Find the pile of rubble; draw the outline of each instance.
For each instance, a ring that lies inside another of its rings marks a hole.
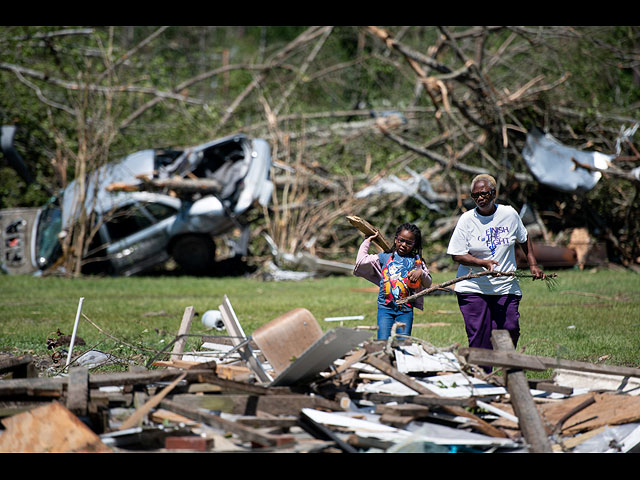
[[[87,366],[69,366],[67,375],[50,378],[36,376],[29,356],[0,358],[0,452],[129,452],[133,451],[389,453],[632,452],[640,451],[640,370],[518,354],[505,331],[494,331],[494,350],[452,347],[440,349],[418,338],[393,336],[387,341],[374,340],[372,330],[339,326],[324,333],[310,311],[300,308],[286,313],[246,336],[226,296],[219,310],[219,320],[229,335],[208,335],[198,352],[183,352],[193,317],[193,307],[187,307],[176,339],[146,365],[118,373],[91,373]],[[524,370],[541,371],[554,368],[553,379],[530,380]]]

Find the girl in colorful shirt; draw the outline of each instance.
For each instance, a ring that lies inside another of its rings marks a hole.
[[[378,330],[377,335],[377,340],[385,340],[389,338],[393,324],[397,322],[404,325],[397,328],[396,333],[400,335],[411,335],[414,307],[423,310],[423,297],[416,298],[414,302],[398,304],[397,300],[405,298],[431,286],[432,280],[428,269],[422,256],[422,237],[420,229],[413,224],[405,223],[397,227],[392,251],[375,254],[368,254],[371,241],[377,237],[378,233],[365,239],[360,246],[358,253],[354,270],[354,275],[364,278],[379,286],[377,317]]]

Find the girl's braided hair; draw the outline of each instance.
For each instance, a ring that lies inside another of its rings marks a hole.
[[[415,241],[412,251],[412,253],[418,255],[419,259],[426,265],[426,263],[422,256],[422,235],[420,229],[414,224],[408,223],[404,223],[396,229],[395,238],[397,238],[400,233],[405,230],[408,231],[414,235]],[[395,252],[396,250],[396,246],[394,241],[392,251]]]

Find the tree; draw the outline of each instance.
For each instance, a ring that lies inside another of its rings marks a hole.
[[[521,156],[527,132],[537,126],[574,147],[591,149],[636,158],[633,144],[616,145],[622,129],[638,122],[638,27],[523,27],[519,26],[433,27],[336,26],[262,27],[145,27],[8,27],[0,35],[0,80],[5,96],[0,100],[3,122],[41,125],[34,144],[42,176],[61,187],[71,178],[80,182],[100,165],[143,147],[193,144],[238,131],[270,139],[275,164],[274,177],[280,188],[257,233],[268,232],[280,249],[293,252],[307,248],[321,255],[339,256],[358,239],[344,223],[344,214],[358,214],[383,227],[393,220],[393,209],[403,205],[407,217],[430,229],[444,216],[454,216],[469,206],[464,185],[479,171],[495,174],[509,202],[534,204],[552,229],[559,215],[588,225],[593,233],[606,240],[619,260],[631,264],[640,253],[632,240],[640,231],[637,198],[638,185],[632,178],[610,176],[585,197],[551,191],[534,181]],[[373,203],[356,199],[354,193],[388,175],[410,176],[408,168],[432,183],[445,213],[433,211],[404,194],[389,202]],[[92,228],[91,218],[80,211],[79,222],[65,240],[72,259],[67,271],[76,272]],[[628,174],[631,162],[618,164],[620,170]]]

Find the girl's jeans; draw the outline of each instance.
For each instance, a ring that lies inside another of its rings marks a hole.
[[[401,311],[397,309],[384,306],[378,304],[377,319],[378,328],[377,335],[377,340],[385,340],[389,338],[393,324],[396,322],[402,323],[405,325],[396,329],[396,334],[405,335],[410,335],[411,333],[413,320],[413,309],[406,311]]]

